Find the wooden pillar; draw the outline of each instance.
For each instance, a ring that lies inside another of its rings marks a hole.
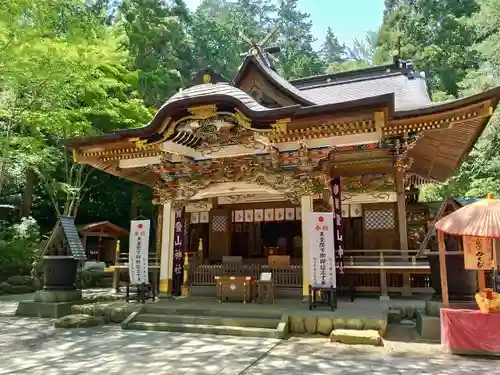
[[[308,298],[309,292],[309,253],[310,241],[309,237],[310,223],[310,214],[313,210],[313,200],[311,196],[301,196],[301,218],[302,240],[302,271],[303,289],[302,293],[303,297]]]
[[[379,300],[384,301],[390,300],[388,293],[387,277],[387,273],[386,269],[383,268],[385,263],[384,258],[384,253],[381,249],[379,261],[380,263],[380,295]]]
[[[172,202],[164,203],[162,209],[163,212],[162,217],[161,238],[160,261],[160,273],[159,290],[160,294],[170,296],[172,291],[172,275],[173,253],[173,233],[175,217],[174,216],[175,214],[172,210]]]
[[[402,251],[402,255],[405,260],[408,260],[408,233],[407,228],[406,207],[405,196],[404,177],[404,173],[400,171],[396,171],[396,184],[397,202],[398,220],[399,228],[400,248]]]
[[[119,293],[120,275],[120,268],[118,268],[119,264],[120,252],[120,240],[116,239],[115,238],[115,243],[114,264],[115,269],[114,267],[113,278],[113,288],[115,293]]]
[[[399,234],[401,255],[403,261],[409,261],[408,244],[407,217],[406,219],[406,201],[404,181],[404,172],[400,171],[396,171],[396,182],[397,204],[397,211]],[[411,288],[410,273],[403,273],[403,289],[402,296],[412,296]]]
[[[164,208],[161,204],[156,206],[156,230],[155,237],[156,241],[155,252],[155,260],[154,265],[155,267],[153,271],[155,287],[157,292],[159,292],[160,267],[161,251],[162,238],[163,224],[163,210]]]
[[[448,285],[447,280],[446,257],[445,253],[446,249],[445,245],[444,232],[437,230],[438,241],[439,253],[440,273],[443,307],[449,307]]]
[[[327,207],[329,207],[329,212],[333,212],[333,199],[331,187],[323,191],[323,196],[322,194],[323,200],[324,202]]]

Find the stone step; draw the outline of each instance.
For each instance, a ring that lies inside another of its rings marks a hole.
[[[129,323],[123,328],[127,329],[161,331],[187,333],[197,333],[221,335],[228,335],[246,337],[254,337],[277,338],[277,331],[274,329],[247,327],[224,326],[220,326],[197,324],[170,323],[162,322],[153,323],[149,322],[141,322],[137,321],[135,322]]]
[[[204,316],[226,317],[235,318],[256,318],[275,319],[280,320],[282,315],[281,312],[275,312],[255,309],[253,305],[250,305],[251,308],[247,308],[247,305],[241,304],[241,306],[226,306],[223,304],[208,309],[196,308],[177,308],[173,306],[170,306],[163,304],[145,304],[142,310],[142,313],[152,314],[173,315]]]
[[[228,317],[218,316],[203,316],[181,315],[153,314],[147,313],[141,313],[136,316],[135,322],[144,322],[155,323],[159,322],[170,323],[176,323],[202,325],[226,326],[245,327],[276,329],[279,323],[278,319],[256,318]]]
[[[381,337],[377,330],[362,330],[340,329],[334,329],[330,336],[330,341],[353,345],[364,345],[379,346],[383,346],[383,342]]]

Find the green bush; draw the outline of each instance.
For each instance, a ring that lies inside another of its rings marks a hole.
[[[40,237],[39,228],[35,220],[31,218],[23,218],[20,222],[12,225],[0,224],[0,273],[2,280],[15,275],[26,275],[30,274],[32,264],[36,257],[39,251],[39,245]]]

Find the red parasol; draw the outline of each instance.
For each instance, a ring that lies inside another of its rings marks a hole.
[[[441,282],[444,306],[447,307],[449,302],[448,295],[445,249],[444,238],[444,233],[459,236],[480,237],[494,239],[500,238],[500,200],[495,200],[493,194],[488,194],[488,198],[463,207],[457,210],[436,222],[435,226],[438,236],[439,251],[441,278]],[[478,270],[478,276],[479,284],[481,290],[485,288],[484,270]],[[495,251],[493,251],[494,261],[496,266]]]
[[[436,229],[451,235],[477,237],[500,238],[500,200],[495,200],[492,194],[488,194],[488,198],[463,207],[441,219],[435,224]]]

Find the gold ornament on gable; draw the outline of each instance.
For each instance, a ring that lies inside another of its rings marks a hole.
[[[287,118],[283,119],[277,120],[275,124],[271,125],[272,129],[272,133],[286,133],[287,131],[287,125],[291,120],[290,118]]]
[[[246,129],[250,129],[251,127],[251,119],[246,116],[240,111],[237,108],[236,111],[234,115],[234,117],[239,125],[244,128]]]
[[[210,105],[205,105],[189,107],[188,110],[193,116],[189,116],[193,119],[197,119],[204,120],[215,116],[217,112],[217,106],[214,104],[208,104]]]
[[[202,78],[203,82],[204,83],[206,84],[211,83],[211,75],[207,73],[205,73]]]

